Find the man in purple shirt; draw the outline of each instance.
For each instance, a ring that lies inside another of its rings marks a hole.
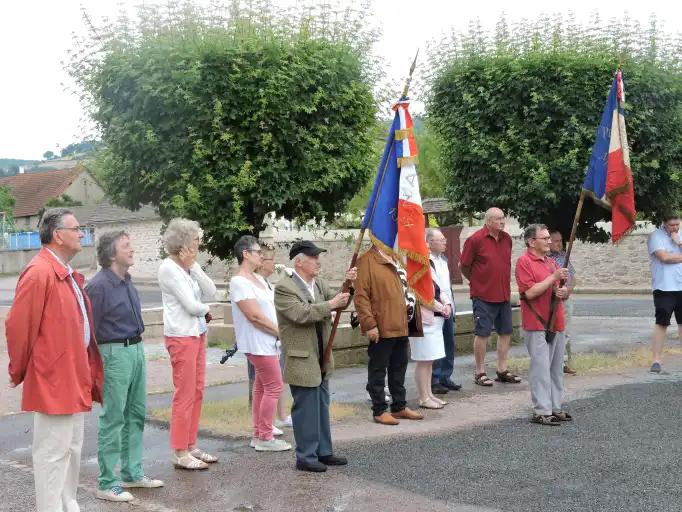
[[[133,495],[123,489],[137,487],[151,488],[164,486],[163,482],[145,476],[142,467],[142,443],[146,409],[146,363],[141,335],[144,330],[139,296],[127,270],[133,265],[134,252],[128,234],[123,231],[103,233],[99,238],[97,246],[98,261],[102,268],[84,288],[92,304],[94,327],[104,365],[103,404],[99,418],[98,431],[98,460],[100,471],[98,482],[97,498],[109,501],[121,502],[134,500]],[[113,473],[120,460],[120,479]]]

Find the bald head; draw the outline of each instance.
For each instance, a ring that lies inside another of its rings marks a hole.
[[[486,211],[485,216],[485,225],[494,236],[505,228],[505,216],[504,212],[500,209],[496,207],[491,207]]]

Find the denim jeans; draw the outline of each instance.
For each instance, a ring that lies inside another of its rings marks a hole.
[[[432,380],[432,384],[445,383],[451,381],[454,370],[455,344],[455,326],[454,317],[452,316],[445,320],[443,326],[443,333],[445,353],[444,357],[433,362]]]

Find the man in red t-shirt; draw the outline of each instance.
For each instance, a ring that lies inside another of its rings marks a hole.
[[[460,258],[461,273],[469,280],[474,320],[474,333],[475,383],[482,386],[492,386],[493,382],[485,373],[485,356],[488,342],[493,328],[498,334],[497,351],[497,381],[517,384],[522,380],[507,369],[508,354],[513,330],[510,297],[512,238],[503,230],[505,225],[505,213],[498,208],[493,207],[487,210],[485,217],[485,225],[465,240]]]
[[[565,346],[563,301],[569,294],[565,286],[559,287],[560,281],[568,278],[568,269],[558,267],[552,258],[548,257],[551,239],[547,227],[542,224],[532,224],[526,228],[523,236],[528,250],[520,256],[516,264],[515,274],[519,291],[522,295],[521,308],[524,340],[530,356],[529,382],[534,413],[531,421],[543,425],[559,425],[561,421],[571,421],[571,416],[561,408],[563,397],[563,357]],[[549,326],[551,305],[553,294],[559,299],[556,303],[556,312],[553,325]],[[546,328],[556,334],[550,342],[546,334]]]

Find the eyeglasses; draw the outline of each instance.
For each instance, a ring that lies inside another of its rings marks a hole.
[[[262,255],[262,249],[249,249],[245,250],[248,252],[252,252],[257,254]]]
[[[61,227],[54,229],[57,230],[61,230],[78,231],[83,231],[87,228],[84,226],[77,226],[75,227]]]
[[[274,258],[263,258],[263,261],[274,261]]]
[[[551,241],[551,237],[547,236],[549,237],[533,237],[533,239],[538,240]]]

